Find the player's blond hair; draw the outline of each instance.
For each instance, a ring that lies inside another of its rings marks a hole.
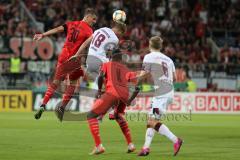
[[[95,15],[96,16],[97,15],[96,11],[92,8],[86,8],[84,12],[84,16],[91,15]]]
[[[113,28],[116,28],[117,29],[123,34],[126,32],[127,28],[126,24],[122,22],[114,21],[113,24]]]
[[[149,43],[149,48],[152,49],[158,50],[162,49],[163,45],[163,39],[161,37],[157,36],[154,36],[150,38]]]

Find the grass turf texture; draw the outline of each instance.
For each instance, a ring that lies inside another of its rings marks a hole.
[[[150,159],[152,160],[156,159],[196,160],[201,160],[205,159],[212,160],[238,160],[240,156],[239,147],[240,149],[240,115],[192,115],[192,121],[182,120],[178,122],[174,121],[166,121],[166,123],[172,131],[184,139],[184,144],[177,157],[172,157],[173,151],[172,144],[169,140],[162,136],[155,134],[151,148],[151,154],[147,157],[140,157],[136,156],[144,142],[145,132],[145,121],[129,121],[130,128],[132,132],[133,140],[137,148],[137,152],[130,154],[125,153],[127,149],[124,138],[119,127],[115,121],[110,121],[106,119],[101,123],[100,130],[102,141],[106,149],[104,154],[96,156],[89,156],[88,153],[93,149],[93,141],[88,126],[86,122],[58,122],[53,112],[47,112],[43,114],[41,121],[33,119],[33,113],[0,113],[0,159],[3,160],[74,160],[86,160],[90,159],[103,160],[120,160]]]

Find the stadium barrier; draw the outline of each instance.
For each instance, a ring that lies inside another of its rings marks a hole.
[[[190,113],[188,112],[195,113],[224,113],[222,114],[231,113],[236,113],[240,114],[240,93],[236,93],[216,92],[207,92],[209,93],[203,92],[190,93],[180,92],[176,92],[174,98],[173,104],[171,104],[168,108],[168,112],[171,113]],[[150,110],[151,96],[149,95],[150,96],[138,97],[135,100],[135,104],[132,106],[127,108],[127,112],[146,112]],[[94,99],[89,97],[85,97],[81,96],[80,99],[80,103],[79,110],[82,112],[88,111],[92,105]]]
[[[46,109],[50,111],[54,110],[57,104],[60,104],[61,102],[62,95],[58,94],[54,94],[52,98],[51,98],[46,106]],[[44,98],[44,93],[42,92],[34,92],[33,95],[33,110],[37,110],[41,104],[42,102],[43,96]],[[70,103],[69,102],[69,107],[71,111],[79,111],[80,104],[79,103],[79,96],[73,96]]]
[[[32,103],[33,99],[32,95],[32,91],[24,90],[0,90],[0,112],[28,112],[32,111]]]
[[[174,98],[173,104],[168,107],[168,113],[189,113],[191,110],[191,113],[224,113],[222,114],[231,113],[240,113],[240,93],[213,92],[198,92],[192,93],[180,92],[176,92]],[[37,110],[41,103],[42,102],[43,94],[42,92],[33,92],[29,90],[0,90],[0,112],[29,112],[33,110]],[[77,111],[84,112],[89,111],[93,103],[94,98],[80,95],[81,96],[74,96],[72,99],[69,107],[71,111]],[[146,96],[140,96],[136,98],[133,106],[127,108],[127,112],[145,112],[149,111],[152,95]],[[61,95],[55,95],[49,102],[47,106],[47,110],[54,110],[55,106],[60,103],[61,99]]]

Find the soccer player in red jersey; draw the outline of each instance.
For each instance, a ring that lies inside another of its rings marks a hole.
[[[125,65],[121,64],[122,54],[117,54],[112,57],[112,61],[103,64],[100,70],[100,74],[98,80],[98,87],[99,89],[97,95],[98,99],[94,102],[93,107],[87,115],[87,119],[89,124],[90,130],[95,142],[95,147],[91,154],[102,154],[105,150],[101,142],[99,131],[98,117],[105,114],[113,106],[115,106],[116,114],[116,119],[125,137],[128,144],[128,152],[131,152],[135,150],[135,147],[131,148],[132,141],[130,132],[127,121],[125,120],[123,116],[126,106],[130,104],[132,100],[136,97],[139,91],[139,87],[135,87],[135,90],[129,99],[129,92],[128,85],[129,81],[136,79],[136,75],[135,72],[129,72],[128,68]],[[102,95],[102,89],[103,81],[105,84],[105,91]]]
[[[50,30],[44,33],[40,34],[35,34],[33,39],[37,41],[40,40],[45,37],[51,35],[61,32],[65,32],[66,34],[66,40],[62,50],[62,52],[58,58],[58,61],[55,73],[55,75],[52,82],[48,84],[48,88],[44,96],[43,101],[38,111],[35,115],[35,119],[40,119],[40,118],[42,114],[45,109],[46,105],[60,84],[62,80],[64,80],[68,75],[70,80],[70,85],[68,85],[63,96],[61,106],[66,106],[67,104],[70,100],[74,92],[77,81],[84,74],[82,69],[80,68],[82,67],[74,68],[69,67],[62,68],[63,64],[68,61],[69,58],[73,56],[84,42],[87,39],[92,35],[93,31],[91,27],[92,25],[96,23],[97,17],[95,12],[94,9],[89,8],[85,10],[85,11],[83,20],[79,21],[70,21],[63,25]],[[67,73],[64,69],[68,70]]]

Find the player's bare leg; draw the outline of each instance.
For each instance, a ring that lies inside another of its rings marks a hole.
[[[35,114],[34,116],[36,120],[40,119],[43,113],[46,109],[46,105],[48,102],[50,98],[51,98],[55,91],[58,87],[59,86],[61,81],[59,80],[55,80],[51,83],[49,83],[47,91],[46,91],[43,99],[43,103],[40,106],[38,110]]]
[[[101,154],[105,152],[105,148],[103,146],[101,142],[101,140],[99,132],[99,123],[97,118],[99,115],[95,113],[90,111],[87,116],[89,126],[90,130],[95,142],[95,146],[93,150],[90,154],[91,155],[96,155]]]

